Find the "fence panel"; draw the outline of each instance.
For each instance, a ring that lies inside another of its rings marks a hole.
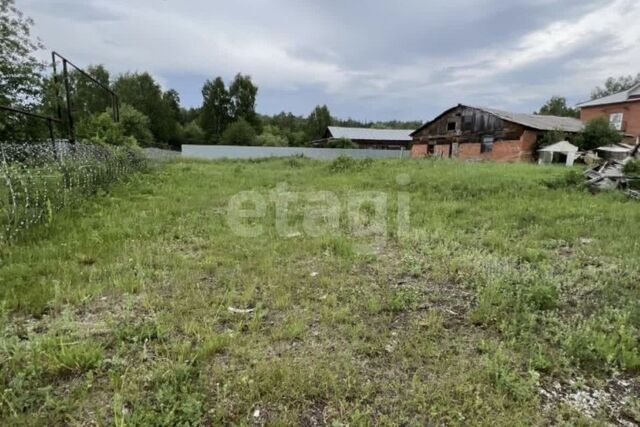
[[[297,147],[272,147],[254,146],[182,145],[182,155],[186,157],[206,159],[254,159],[274,157],[303,156],[313,159],[324,160],[332,160],[341,156],[356,158],[371,158],[375,159],[392,158],[408,158],[410,153],[406,150],[385,150],[363,149],[343,149],[321,148]]]

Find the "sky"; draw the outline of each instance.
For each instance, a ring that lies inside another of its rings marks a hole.
[[[565,96],[571,105],[588,99],[592,89],[608,77],[640,73],[640,1],[634,0],[175,0],[16,0],[17,7],[35,20],[34,34],[42,40],[48,50],[57,50],[78,65],[103,64],[114,74],[129,71],[149,71],[165,89],[177,89],[185,106],[200,106],[203,81],[221,76],[228,82],[239,72],[250,75],[259,88],[257,110],[265,115],[286,111],[305,116],[318,104],[327,104],[335,117],[363,120],[428,120],[457,103],[497,108],[517,112],[534,112],[553,95]]]

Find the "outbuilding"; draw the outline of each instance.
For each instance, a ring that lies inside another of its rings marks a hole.
[[[413,140],[412,157],[438,156],[465,159],[484,159],[500,161],[528,161],[532,159],[539,138],[549,131],[562,131],[569,134],[574,134],[582,131],[585,125],[579,120],[574,118],[518,113],[512,113],[490,108],[469,106],[461,104],[444,112],[412,133]]]
[[[328,145],[330,141],[338,139],[348,139],[360,148],[377,149],[385,149],[394,150],[409,149],[412,139],[411,134],[413,130],[359,128],[329,126],[326,131],[323,139],[312,142],[313,146],[324,147]]]
[[[539,158],[538,163],[542,165],[543,164],[560,163],[565,164],[568,166],[572,166],[577,156],[579,150],[578,147],[566,141],[560,141],[560,142],[553,144],[538,150],[538,154]]]

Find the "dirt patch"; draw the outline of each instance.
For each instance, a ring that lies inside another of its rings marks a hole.
[[[635,426],[640,424],[640,419],[628,410],[631,399],[640,395],[640,384],[634,379],[611,378],[603,386],[590,386],[579,380],[571,380],[565,383],[555,382],[539,389],[543,411],[549,412],[561,405],[567,405],[587,418],[593,419],[605,415],[613,424],[627,426]]]

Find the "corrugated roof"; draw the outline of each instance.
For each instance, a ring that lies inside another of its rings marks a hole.
[[[630,89],[607,96],[597,99],[577,104],[577,106],[581,108],[588,107],[611,104],[627,102],[632,101],[640,101],[640,97],[636,97],[636,95],[640,95],[640,83]]]
[[[486,107],[478,107],[464,104],[460,104],[449,109],[442,113],[434,119],[428,122],[412,133],[413,136],[443,116],[460,107],[464,107],[471,108],[486,112],[504,120],[520,124],[526,127],[543,131],[560,130],[574,133],[581,132],[585,125],[578,119],[566,117],[550,116],[520,113],[513,113]]]
[[[328,129],[333,138],[345,138],[353,140],[364,140],[387,141],[404,141],[408,142],[412,141],[412,137],[410,135],[414,130],[376,129],[364,128],[357,128],[337,127],[331,126]]]
[[[572,144],[567,141],[560,141],[560,142],[550,145],[537,151],[544,152],[556,152],[563,153],[576,152],[578,151],[578,147]]]
[[[475,108],[492,114],[504,120],[519,124],[533,129],[545,131],[558,130],[568,132],[582,132],[584,125],[580,120],[575,118],[519,113],[513,113],[485,107],[469,107]]]

